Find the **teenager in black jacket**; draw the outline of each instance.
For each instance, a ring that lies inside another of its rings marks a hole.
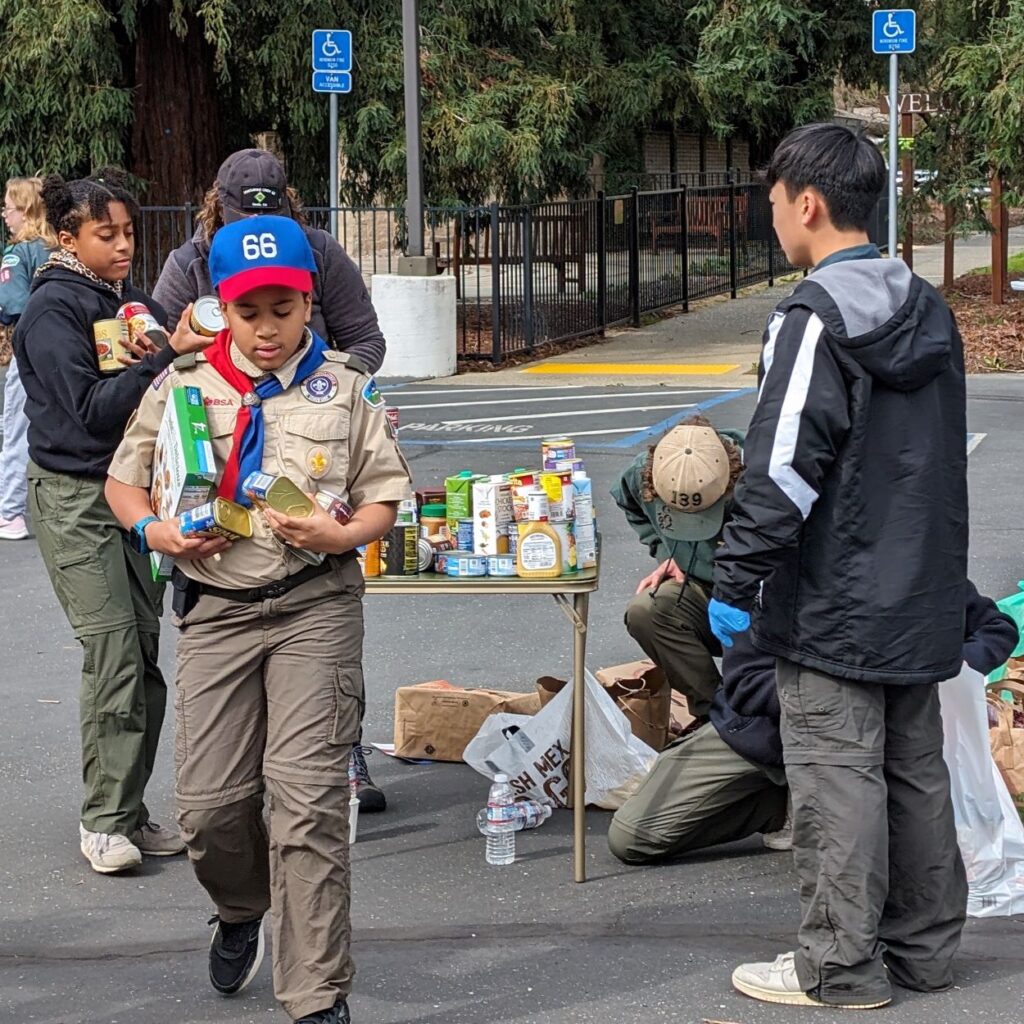
[[[209,341],[188,330],[188,309],[163,349],[149,343],[131,343],[122,370],[101,373],[94,343],[93,324],[114,318],[124,302],[141,302],[162,322],[163,310],[148,296],[126,283],[133,257],[136,201],[117,181],[109,177],[68,182],[51,176],[42,187],[47,218],[60,244],[36,275],[14,337],[14,347],[27,399],[29,508],[40,551],[56,594],[84,651],[80,704],[85,795],[80,818],[80,848],[96,872],[120,872],[141,863],[141,854],[172,855],[185,849],[177,833],[153,823],[142,800],[153,767],[166,699],[166,687],[158,665],[158,642],[163,586],[153,582],[148,558],[135,552],[104,499],[105,472],[145,389],[176,356],[203,348]],[[196,541],[197,553],[211,542]]]

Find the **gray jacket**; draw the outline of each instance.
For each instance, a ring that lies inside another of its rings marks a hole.
[[[367,365],[371,374],[378,370],[383,361],[386,345],[370,297],[358,268],[338,242],[327,231],[306,227],[305,232],[312,248],[317,267],[312,304],[311,328],[334,348],[359,355]],[[175,324],[186,306],[202,295],[214,294],[207,265],[209,246],[203,227],[198,227],[193,238],[168,256],[152,294],[154,298],[167,311],[169,324]]]

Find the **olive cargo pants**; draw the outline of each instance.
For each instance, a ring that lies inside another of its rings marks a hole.
[[[721,646],[711,631],[707,611],[709,600],[703,584],[693,581],[683,589],[683,584],[665,581],[654,591],[648,590],[634,596],[626,607],[625,622],[627,630],[649,658],[664,671],[671,687],[686,697],[690,713],[697,717],[707,717],[714,694],[721,682],[721,677],[713,658],[722,654]]]
[[[957,842],[948,772],[943,757],[943,734],[937,689],[934,685],[870,684],[840,680],[779,658],[777,665],[786,771],[792,794],[794,859],[800,882],[802,921],[794,966],[803,989],[825,1004],[873,1003],[891,995],[890,981],[921,991],[941,990],[952,983],[951,965],[966,917],[967,881]]]
[[[362,576],[355,558],[346,559],[279,598],[246,604],[205,593],[180,622],[176,699],[176,793],[181,829],[196,876],[213,901],[222,920],[233,923],[254,919],[273,908],[274,993],[293,1019],[325,1009],[351,990],[354,970],[350,954],[350,884],[348,834],[348,758],[359,733],[364,701],[362,669]],[[263,819],[264,787],[268,797],[270,824],[269,837]]]
[[[82,826],[91,831],[127,836],[150,819],[142,798],[154,764],[166,703],[166,686],[158,666],[159,619],[162,611],[163,584],[153,582],[148,558],[134,552],[103,496],[104,480],[50,473],[30,462],[28,470],[30,513],[40,552],[58,600],[84,651],[80,698],[84,796],[81,812]]]

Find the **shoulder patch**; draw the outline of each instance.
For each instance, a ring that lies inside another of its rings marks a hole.
[[[3,256],[0,266],[6,268],[18,265],[21,261],[20,256],[14,252],[9,252]]]
[[[169,366],[163,369],[153,380],[151,384],[152,389],[155,391],[159,390],[172,371],[173,367]]]
[[[179,370],[190,369],[195,367],[197,360],[197,353],[188,353],[179,356],[173,360],[172,365],[174,369]]]
[[[364,386],[361,393],[363,401],[372,409],[382,409],[385,405],[385,400],[378,388],[374,378],[372,376]]]
[[[355,372],[369,376],[371,372],[369,367],[363,358],[358,355],[342,351],[330,350],[324,353],[325,360],[346,365]]]

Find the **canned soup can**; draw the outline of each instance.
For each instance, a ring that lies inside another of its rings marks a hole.
[[[226,327],[221,310],[219,298],[212,295],[204,295],[195,300],[190,317],[190,327],[194,332],[207,337],[214,337]]]
[[[116,318],[96,321],[93,325],[94,342],[100,371],[104,373],[116,372],[125,369],[124,365],[118,361],[120,356],[125,354],[124,342],[127,336],[124,321]]]

